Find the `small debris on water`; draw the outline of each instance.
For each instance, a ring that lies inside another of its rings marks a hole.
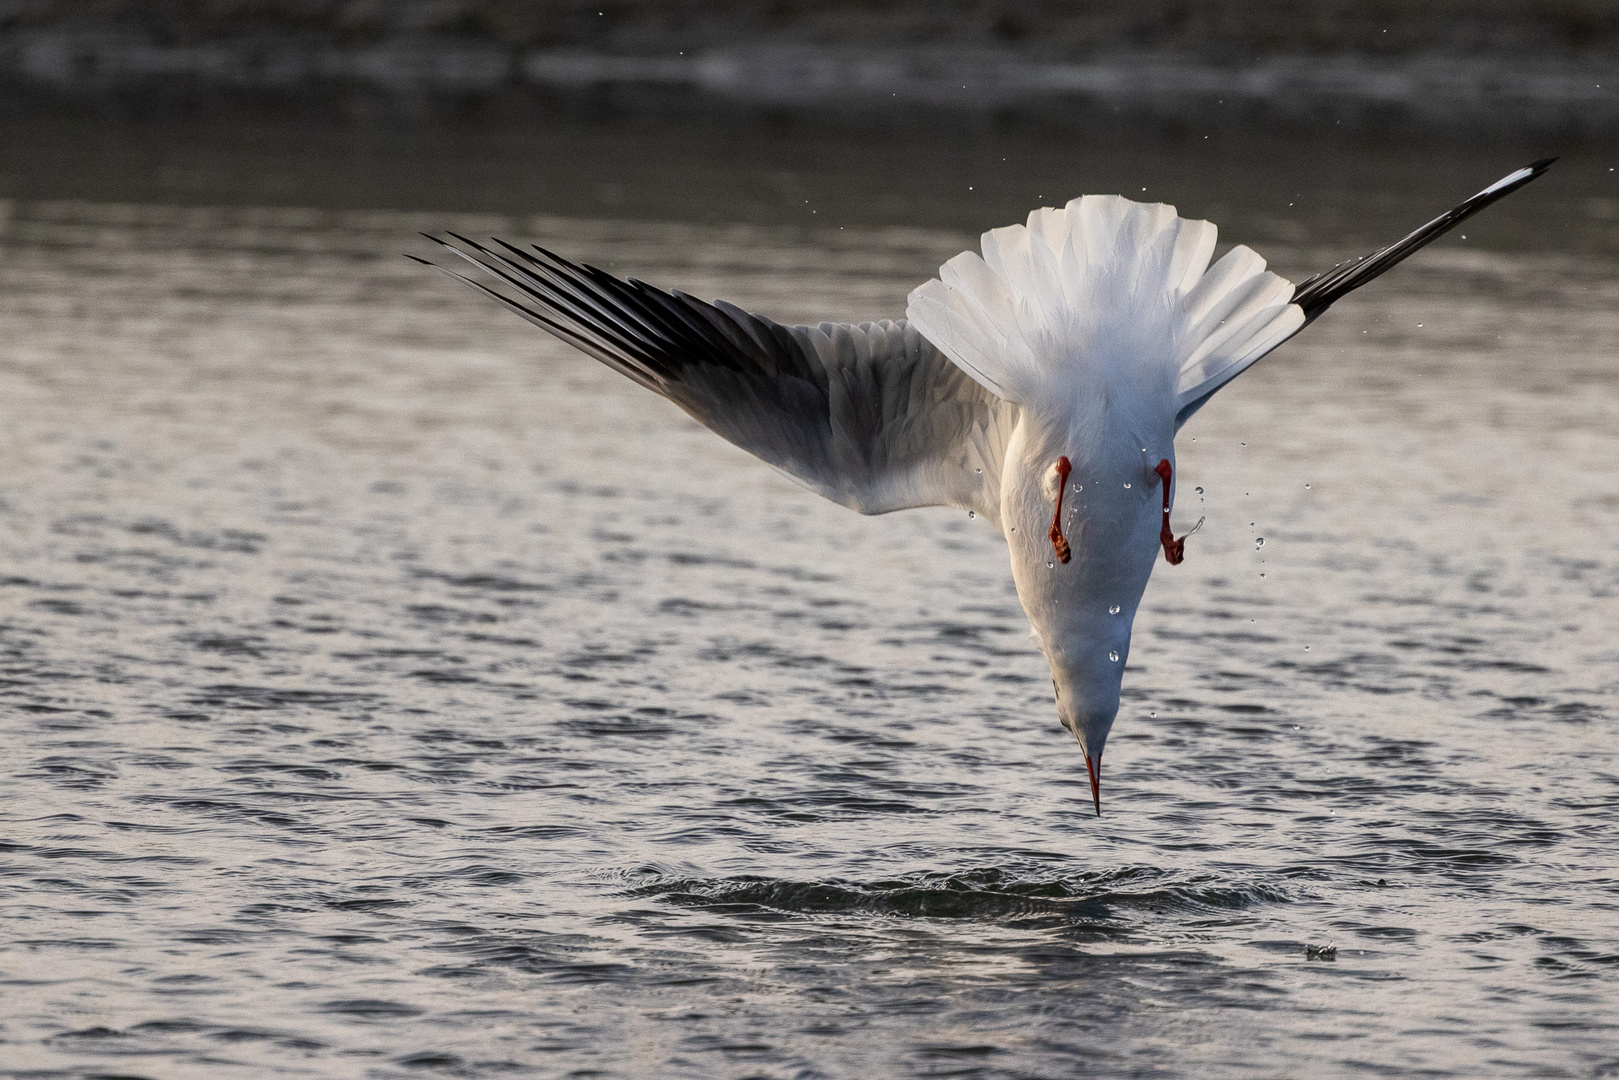
[[[1315,960],[1332,961],[1336,959],[1337,951],[1335,944],[1317,945],[1305,945],[1306,960]]]

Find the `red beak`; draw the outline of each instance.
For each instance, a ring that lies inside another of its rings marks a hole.
[[[1100,817],[1100,757],[1094,760],[1087,753],[1085,759],[1097,816]]]

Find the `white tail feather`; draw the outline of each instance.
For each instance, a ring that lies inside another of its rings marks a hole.
[[[913,325],[971,377],[1001,398],[1026,406],[1064,395],[1082,381],[1151,378],[1156,372],[1171,380],[1177,411],[1186,413],[1304,325],[1304,313],[1291,302],[1292,284],[1265,269],[1264,260],[1246,247],[1236,247],[1210,268],[1217,230],[1211,223],[1179,218],[1172,206],[1133,202],[1118,196],[1085,196],[1060,209],[1042,208],[1030,214],[1027,224],[991,230],[981,237],[982,256],[965,251],[941,267],[940,276],[911,292],[907,314]]]

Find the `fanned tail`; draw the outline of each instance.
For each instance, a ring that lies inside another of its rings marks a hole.
[[[1201,383],[1263,355],[1304,325],[1304,313],[1292,302],[1293,284],[1266,270],[1264,260],[1246,247],[1236,247],[1210,268],[1217,231],[1209,222],[1179,218],[1170,205],[1137,203],[1118,196],[1084,196],[1058,210],[1046,208],[1032,212],[1026,225],[996,229],[981,237],[982,256],[966,251],[941,267],[940,276],[911,292],[907,315],[914,325],[967,374],[1001,398],[1026,406],[1066,396],[1077,386],[1162,386],[1171,401],[1187,383]]]

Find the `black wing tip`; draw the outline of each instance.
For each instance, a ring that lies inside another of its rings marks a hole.
[[[1514,192],[1543,175],[1559,160],[1558,155],[1537,160],[1511,173],[1480,193],[1480,196],[1488,196],[1488,201],[1492,201]]]
[[[1519,190],[1545,173],[1559,158],[1554,156],[1540,159],[1507,174],[1452,210],[1449,214],[1464,217],[1502,198]]]
[[[1388,247],[1344,262],[1299,284],[1294,291],[1293,301],[1305,311],[1307,323],[1313,321],[1338,299],[1374,279],[1462,222],[1504,197],[1515,192],[1545,173],[1559,158],[1555,156],[1540,159],[1510,173],[1472,197]]]
[[[483,253],[487,251],[486,247],[478,242],[470,238],[451,230],[446,230],[446,235],[452,238],[456,241],[478,252]]]

